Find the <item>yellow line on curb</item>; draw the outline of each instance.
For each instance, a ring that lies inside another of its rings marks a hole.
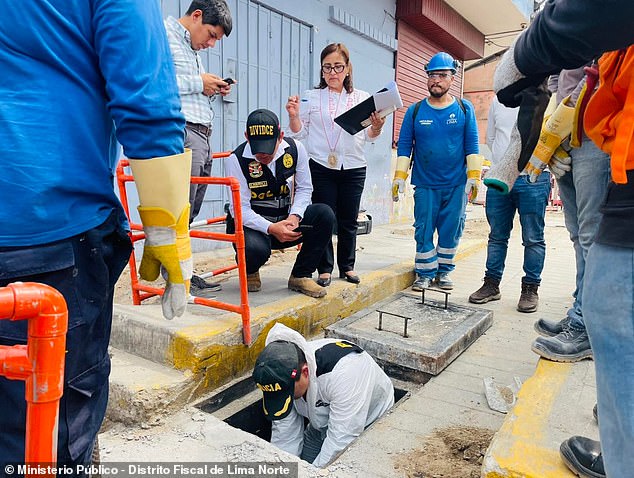
[[[540,359],[534,375],[524,383],[518,395],[517,403],[511,412],[506,417],[502,426],[495,436],[485,456],[482,476],[486,478],[570,478],[575,477],[561,461],[558,450],[553,450],[545,434],[552,412],[553,406],[572,370],[572,364],[558,363]]]

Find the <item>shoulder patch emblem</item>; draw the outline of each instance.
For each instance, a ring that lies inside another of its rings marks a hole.
[[[293,166],[293,160],[292,156],[288,153],[285,153],[282,159],[284,167],[287,168],[289,168]]]

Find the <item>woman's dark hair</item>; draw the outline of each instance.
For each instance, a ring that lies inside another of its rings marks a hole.
[[[352,93],[353,89],[352,72],[352,65],[350,61],[350,55],[346,46],[341,43],[331,43],[322,50],[320,57],[320,83],[314,88],[323,89],[327,87],[327,83],[321,70],[321,66],[323,63],[325,57],[332,53],[336,52],[340,53],[343,57],[347,66],[349,67],[349,72],[343,81],[343,85],[347,92],[348,93]]]
[[[232,17],[228,6],[225,0],[193,0],[188,9],[185,15],[191,15],[196,10],[201,10],[203,14],[202,19],[203,24],[222,27],[224,31],[224,35],[228,37],[232,30]]]

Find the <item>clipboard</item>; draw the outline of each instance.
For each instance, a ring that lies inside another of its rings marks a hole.
[[[403,105],[396,83],[392,80],[384,88],[349,110],[336,117],[334,120],[343,130],[352,135],[356,134],[370,125],[371,123],[370,117],[373,112],[378,111],[379,116],[383,118],[391,114]]]

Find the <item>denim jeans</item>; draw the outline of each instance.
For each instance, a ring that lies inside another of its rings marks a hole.
[[[503,194],[491,188],[487,189],[486,204],[486,215],[490,228],[488,244],[485,276],[498,280],[502,279],[508,247],[508,242],[513,226],[515,211],[519,213],[524,251],[523,269],[525,274],[522,279],[523,283],[540,285],[541,279],[541,273],[543,269],[546,249],[544,237],[544,217],[550,191],[550,173],[544,171],[534,184],[528,182],[528,176],[519,176],[509,194]]]
[[[128,236],[119,221],[120,211],[114,211],[103,224],[76,236],[55,243],[36,246],[0,248],[0,287],[16,281],[40,282],[56,288],[65,298],[69,315],[66,349],[64,391],[61,399],[58,429],[58,464],[89,463],[95,438],[104,418],[108,397],[108,377],[110,370],[110,359],[108,353],[115,283],[128,260],[132,247]],[[23,462],[26,410],[24,382],[0,377],[0,477],[4,476],[4,463]],[[0,320],[0,345],[24,344],[26,340],[27,321]]]
[[[584,328],[582,309],[582,296],[586,258],[589,249],[593,242],[601,218],[600,207],[605,197],[610,174],[609,163],[609,156],[586,138],[579,149],[573,149],[570,154],[572,159],[572,170],[558,180],[559,194],[563,204],[565,223],[574,247],[576,263],[576,288],[573,294],[574,302],[567,314],[570,319],[570,326],[578,331]]]
[[[585,268],[585,282],[591,286],[583,289],[583,309],[585,322],[594,356],[596,375],[600,440],[604,458],[606,474],[611,478],[630,478],[634,469],[634,456],[632,452],[634,440],[634,281],[634,248],[616,247],[594,243],[587,254]]]

